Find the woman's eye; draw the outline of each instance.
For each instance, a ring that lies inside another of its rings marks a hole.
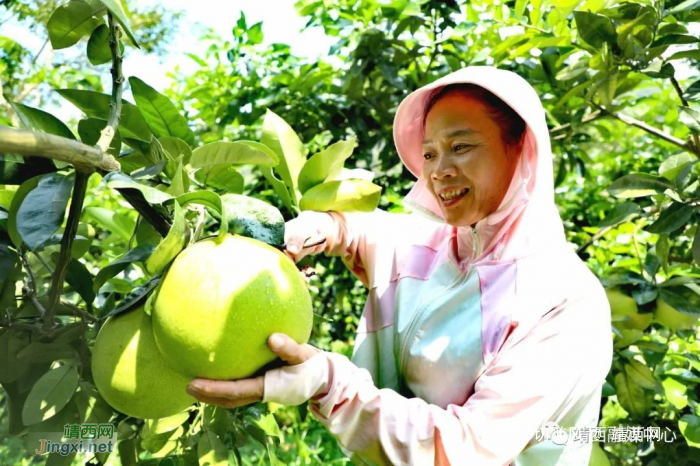
[[[466,149],[470,147],[472,147],[471,146],[464,144],[457,144],[459,145],[455,145],[453,149],[456,152],[458,152]]]
[[[433,154],[427,153],[424,154],[424,159],[427,160],[431,159],[433,156],[434,158]]]

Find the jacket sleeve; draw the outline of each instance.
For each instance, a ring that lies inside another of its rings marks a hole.
[[[310,398],[310,409],[338,440],[342,446],[370,464],[398,464],[507,465],[524,450],[539,428],[547,421],[559,421],[569,411],[584,404],[598,394],[611,363],[612,348],[609,327],[605,328],[604,305],[586,300],[550,311],[523,336],[503,349],[477,381],[473,393],[463,405],[449,405],[444,409],[417,398],[408,399],[391,390],[376,388],[368,372],[357,367],[344,357],[336,354],[320,353],[302,364],[273,370],[265,375],[265,400],[286,404],[299,404]]]

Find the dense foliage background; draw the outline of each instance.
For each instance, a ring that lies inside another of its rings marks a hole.
[[[286,43],[264,45],[261,24],[248,24],[244,15],[231,18],[231,35],[222,38],[209,31],[200,38],[209,45],[205,56],[188,56],[199,68],[188,74],[176,71],[173,86],[161,95],[137,78],[140,70],[122,70],[136,101],[122,109],[121,122],[111,152],[118,157],[125,178],[103,181],[104,170],[90,175],[70,257],[59,254],[76,174],[67,164],[5,153],[0,162],[0,385],[0,464],[32,464],[46,459],[32,456],[36,432],[62,431],[66,420],[114,422],[120,434],[119,453],[81,459],[92,464],[318,464],[341,464],[348,461],[336,443],[304,409],[259,405],[244,409],[199,408],[164,420],[143,422],[112,411],[93,387],[90,371],[90,349],[104,316],[133,299],[132,292],[150,281],[143,246],[160,244],[170,225],[174,208],[150,191],[156,189],[173,197],[206,189],[219,194],[239,192],[273,203],[290,219],[299,207],[280,196],[280,186],[263,165],[221,163],[205,168],[191,164],[191,150],[217,141],[266,140],[263,123],[273,111],[294,129],[304,145],[301,155],[314,154],[333,143],[356,137],[357,146],[345,166],[370,170],[382,191],[379,208],[403,212],[402,198],[414,182],[400,164],[390,137],[395,107],[408,92],[465,65],[493,65],[520,73],[537,89],[547,112],[555,154],[556,197],[570,242],[607,288],[635,300],[613,308],[615,356],[603,394],[600,426],[659,426],[675,435],[675,441],[611,442],[602,445],[612,465],[700,465],[700,351],[696,325],[700,312],[700,190],[698,162],[700,155],[699,65],[700,0],[526,0],[506,1],[360,0],[298,0],[297,12],[336,40],[327,57],[311,60],[294,56]],[[0,22],[17,17],[36,34],[47,38],[46,50],[37,57],[0,31],[0,125],[41,131],[94,144],[109,115],[110,51],[95,29],[105,28],[107,10],[120,20],[125,55],[137,44],[156,55],[161,54],[185,17],[162,6],[150,11],[130,10],[137,2],[126,1],[120,17],[118,0],[75,0],[63,5],[57,1],[0,0]],[[318,316],[311,342],[322,349],[350,354],[365,292],[337,258],[316,257],[311,285]],[[61,122],[39,111],[74,103],[86,116],[81,120]],[[69,365],[75,377],[47,392],[44,376]],[[186,219],[203,231],[218,230],[215,219],[191,208]],[[156,105],[173,111],[168,118],[187,125],[164,128],[150,110]],[[51,319],[41,314],[53,292],[60,296]],[[55,269],[67,266],[66,284],[51,285]],[[33,217],[21,208],[28,197],[38,206]],[[50,455],[47,464],[68,464],[74,459]],[[37,407],[48,399],[57,413]]]

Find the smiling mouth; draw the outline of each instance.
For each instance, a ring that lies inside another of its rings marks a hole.
[[[469,188],[464,188],[462,189],[457,189],[444,192],[438,195],[443,203],[450,204],[463,197],[470,192]]]

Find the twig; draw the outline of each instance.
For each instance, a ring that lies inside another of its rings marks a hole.
[[[41,48],[34,58],[32,62],[32,65],[34,65],[39,57],[42,53],[49,41],[49,40],[48,36],[47,38],[44,42]]]
[[[29,288],[28,295],[32,303],[43,318],[46,312],[43,306],[39,301],[37,297],[37,289],[36,280],[32,270],[30,266],[25,252],[21,252],[20,256],[22,263],[27,272],[27,274],[30,280],[30,284]]]
[[[431,55],[427,66],[422,75],[421,80],[421,85],[425,84],[427,78],[431,67],[433,62],[436,57],[438,49],[437,40],[437,15],[434,9],[431,13],[432,18],[432,22],[433,30],[432,29],[433,37],[433,47]]]
[[[34,252],[35,257],[38,259],[50,274],[53,274],[54,272],[53,268],[49,265],[46,261],[38,252]]]
[[[75,315],[90,321],[91,322],[97,322],[99,319],[96,317],[81,309],[77,306],[71,303],[65,301],[61,301],[61,305],[65,306],[71,309]]]
[[[96,144],[103,153],[107,151],[114,136],[119,123],[122,104],[122,91],[124,79],[122,72],[122,57],[119,45],[119,36],[120,28],[116,25],[111,13],[108,13],[109,33],[109,41],[112,58],[112,65],[111,72],[113,80],[112,95],[110,105],[110,113],[107,124],[101,133],[100,138]]]
[[[583,124],[596,120],[602,116],[602,111],[595,111],[582,119],[580,123]],[[569,129],[572,126],[571,123],[566,123],[566,124],[555,127],[549,130],[550,133],[555,133]]]
[[[85,173],[77,172],[66,226],[62,236],[59,257],[49,293],[49,300],[44,317],[44,329],[46,333],[52,333],[55,325],[54,318],[56,307],[59,301],[63,287],[68,265],[71,259],[71,252],[72,246],[77,230],[86,192],[87,184],[90,175]]]
[[[9,153],[24,156],[36,156],[68,162],[74,166],[78,171],[91,172],[98,168],[108,171],[120,170],[120,164],[109,154],[100,152],[98,148],[86,145],[74,140],[46,133],[0,126],[0,153]]]
[[[641,129],[657,137],[673,144],[692,153],[697,155],[696,150],[690,145],[684,141],[649,125],[643,122],[626,115],[614,112],[601,108],[601,111],[605,114],[613,117],[627,124]]]
[[[675,77],[673,74],[670,78],[673,85],[681,101],[683,106],[687,108],[690,108],[688,101],[684,98],[684,93]],[[695,149],[693,152],[700,158],[700,139],[696,133],[692,133],[692,138],[694,143]]]
[[[593,236],[577,249],[576,253],[580,256],[587,248],[617,225],[610,225],[612,226],[603,227]]]

